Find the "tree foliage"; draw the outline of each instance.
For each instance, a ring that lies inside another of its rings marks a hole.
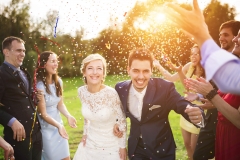
[[[87,40],[83,40],[84,31],[81,27],[76,33],[75,36],[71,36],[58,30],[57,37],[53,39],[53,31],[55,19],[56,19],[57,11],[51,9],[46,15],[46,19],[37,22],[33,20],[29,13],[29,4],[25,3],[20,0],[12,0],[8,6],[4,7],[3,11],[0,15],[0,23],[1,27],[0,38],[2,40],[8,36],[16,36],[21,38],[26,42],[25,46],[27,51],[24,65],[32,74],[37,63],[37,53],[36,48],[38,48],[39,52],[49,50],[53,51],[59,55],[59,72],[60,76],[72,77],[80,74],[80,68],[82,59],[92,53],[100,53],[107,59],[108,65],[108,74],[126,74],[127,60],[129,51],[135,48],[142,47],[147,48],[153,52],[156,59],[159,59],[161,64],[167,68],[169,60],[178,65],[178,63],[184,64],[188,62],[190,49],[193,44],[178,28],[175,28],[166,18],[163,22],[159,19],[160,12],[159,8],[164,2],[172,0],[149,0],[145,2],[137,2],[133,8],[125,15],[125,21],[121,24],[116,24],[102,31],[97,38]],[[212,0],[210,4],[204,9],[204,15],[212,37],[218,42],[218,32],[219,26],[224,22],[235,18],[236,12],[234,8],[230,8],[227,4],[222,4],[217,0]],[[185,8],[190,9],[189,4],[181,4]],[[4,60],[0,55],[0,63]]]
[[[234,8],[230,8],[228,4],[221,4],[219,0],[211,0],[210,4],[203,10],[205,11],[203,11],[206,23],[208,26],[208,28],[213,39],[219,44],[219,28],[223,22],[229,21],[230,20],[234,20],[234,19],[236,15],[236,9]]]

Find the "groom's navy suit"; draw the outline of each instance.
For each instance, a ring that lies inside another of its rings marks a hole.
[[[190,122],[188,115],[184,112],[188,104],[193,105],[187,101],[176,91],[173,83],[164,80],[160,78],[150,78],[147,88],[146,93],[143,99],[142,113],[141,117],[141,121],[139,121],[129,112],[128,107],[128,100],[129,90],[132,83],[129,79],[129,81],[120,82],[114,87],[118,93],[127,117],[129,117],[131,122],[130,133],[128,141],[128,153],[129,159],[131,159],[137,147],[139,139],[141,135],[144,146],[145,151],[148,155],[148,159],[157,160],[175,160],[175,154],[176,146],[170,126],[168,119],[168,116],[171,110],[174,110],[175,112],[180,114],[184,117]]]

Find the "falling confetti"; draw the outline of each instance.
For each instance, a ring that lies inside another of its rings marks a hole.
[[[109,42],[107,43],[105,43],[106,48],[110,50],[111,47]]]

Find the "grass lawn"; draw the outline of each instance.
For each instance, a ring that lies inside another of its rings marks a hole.
[[[64,102],[66,105],[69,111],[77,120],[77,125],[78,127],[74,129],[69,127],[67,124],[66,119],[67,118],[63,117],[63,122],[64,120],[65,127],[68,132],[70,138],[69,139],[71,158],[73,158],[75,152],[81,139],[83,127],[83,118],[81,114],[81,104],[79,99],[77,96],[77,88],[82,85],[83,85],[83,80],[79,77],[75,77],[73,78],[63,79],[64,87]],[[180,116],[173,111],[174,112],[171,112],[169,116],[169,120],[171,125],[177,147],[176,154],[176,159],[179,160],[183,160],[187,159],[186,152],[184,146],[179,124],[179,120]],[[115,76],[108,76],[106,79],[105,84],[114,87],[117,82],[128,79],[130,77],[126,76],[117,76],[113,75]],[[179,83],[181,82],[175,82],[176,88],[179,92],[181,95],[183,92],[183,88],[182,84]],[[1,148],[0,151],[0,160],[3,160],[3,152]],[[0,135],[2,135],[2,126],[0,126]],[[129,119],[128,122],[129,124]]]

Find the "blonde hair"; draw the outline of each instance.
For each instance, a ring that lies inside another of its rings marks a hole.
[[[103,64],[103,72],[104,76],[103,79],[104,77],[103,81],[104,81],[107,73],[106,69],[107,67],[106,59],[104,57],[97,53],[93,54],[91,54],[87,56],[87,57],[83,59],[80,70],[83,75],[84,71],[85,73],[86,67],[91,61],[97,60],[101,60]],[[87,85],[87,81],[85,77],[84,76],[84,81]]]

